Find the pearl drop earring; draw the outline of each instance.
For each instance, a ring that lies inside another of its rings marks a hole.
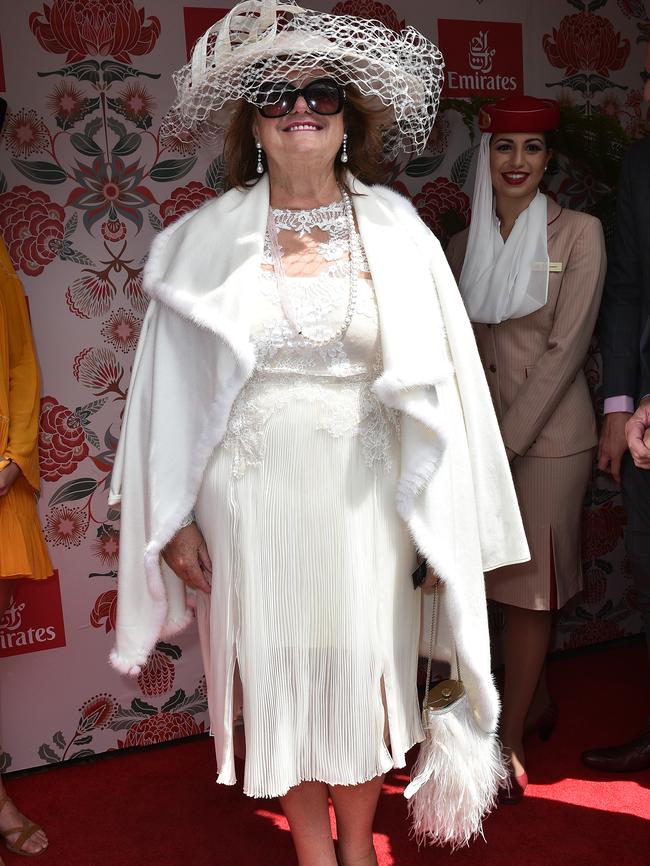
[[[257,153],[257,163],[256,170],[258,175],[263,174],[264,170],[262,159],[262,147],[261,142],[257,141],[256,143]]]
[[[340,158],[341,163],[346,164],[348,161],[347,144],[348,138],[348,134],[344,132],[342,143],[342,150]]]

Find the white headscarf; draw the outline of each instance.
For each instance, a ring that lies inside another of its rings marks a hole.
[[[539,192],[528,207],[518,217],[505,243],[501,236],[495,208],[490,169],[490,133],[483,133],[480,145],[467,249],[459,282],[459,286],[470,320],[474,322],[493,323],[525,316],[544,306],[547,300],[549,271],[549,260],[547,246],[547,197]]]

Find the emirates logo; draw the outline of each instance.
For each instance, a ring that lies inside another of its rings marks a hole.
[[[522,25],[518,23],[446,19],[438,19],[439,44],[445,58],[446,73],[445,94],[450,97],[485,96],[494,98],[523,92],[523,36]]]
[[[0,620],[0,649],[4,651],[28,651],[32,649],[45,649],[45,645],[49,644],[57,639],[57,629],[52,625],[40,627],[23,627],[23,613],[27,606],[26,602],[17,603],[12,596],[10,605]]]
[[[9,608],[5,612],[0,618],[0,632],[14,632],[21,628],[22,621],[22,613],[26,606],[24,602],[17,604],[12,596]]]
[[[469,66],[475,72],[480,72],[486,74],[492,72],[493,59],[497,50],[488,46],[488,37],[489,31],[479,31],[478,35],[473,37],[470,41],[469,46]]]

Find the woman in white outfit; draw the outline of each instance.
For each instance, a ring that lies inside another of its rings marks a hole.
[[[171,227],[154,242],[144,281],[153,298],[138,350],[116,467],[112,501],[122,500],[123,521],[116,667],[135,674],[160,634],[170,634],[188,622],[184,586],[194,587],[220,782],[234,784],[233,719],[242,714],[246,741],[244,792],[255,797],[278,796],[289,820],[300,864],[376,864],[371,827],[384,772],[404,765],[406,752],[423,737],[415,686],[421,599],[410,578],[420,556],[448,587],[446,620],[458,625],[455,638],[477,715],[486,731],[496,725],[498,704],[490,676],[482,569],[527,556],[505,457],[466,317],[438,245],[407,202],[391,191],[366,185],[377,181],[384,148],[422,148],[435,118],[442,70],[438,49],[413,30],[396,35],[376,22],[312,12],[270,0],[240,4],[198,42],[190,65],[177,76],[179,96],[169,120],[208,137],[226,129],[225,152],[232,190]],[[466,506],[502,499],[501,523]],[[468,455],[465,412],[481,440],[476,462]],[[327,798],[331,797],[337,817],[338,855],[333,848]],[[143,548],[147,581],[141,579]]]

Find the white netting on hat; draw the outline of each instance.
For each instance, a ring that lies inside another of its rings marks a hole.
[[[293,75],[314,72],[331,76],[343,86],[353,85],[361,95],[388,109],[386,136],[387,151],[393,155],[400,151],[419,152],[424,148],[436,116],[442,82],[444,63],[439,49],[411,26],[396,34],[379,21],[317,12],[299,7],[291,0],[244,0],[205,33],[197,43],[190,62],[173,75],[178,95],[163,122],[162,135],[166,138],[192,134],[203,143],[220,145],[234,104],[241,99],[261,105],[261,86]]]

